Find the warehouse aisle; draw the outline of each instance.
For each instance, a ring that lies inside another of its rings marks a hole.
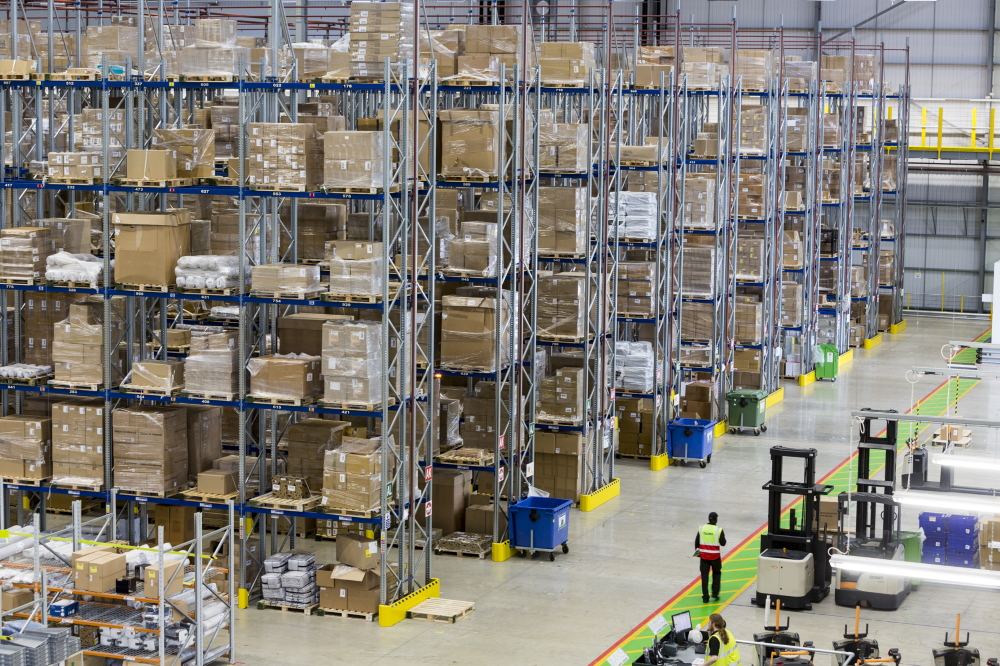
[[[435,557],[434,564],[445,597],[476,602],[472,617],[450,626],[409,620],[387,630],[359,621],[252,610],[238,614],[239,663],[414,664],[588,664],[697,576],[697,561],[692,558],[694,532],[711,510],[717,511],[731,547],[756,531],[765,520],[766,496],[761,487],[769,473],[768,447],[778,444],[819,449],[818,470],[822,476],[849,455],[849,410],[865,407],[906,411],[911,404],[911,388],[902,375],[913,365],[941,366],[940,346],[949,339],[973,339],[987,324],[915,318],[901,335],[884,336],[885,343],[872,351],[855,350],[855,359],[836,383],[818,383],[802,388],[787,384],[785,401],[771,411],[766,436],[727,436],[717,442],[712,464],[704,471],[693,465],[654,473],[632,461],[619,463],[622,495],[590,514],[572,513],[570,554],[553,562],[539,559],[489,563],[467,558]],[[920,591],[921,611],[913,604],[896,613],[868,618],[886,627],[885,641],[903,649],[904,663],[927,663],[929,647],[939,643],[956,610],[971,607],[989,593],[967,593],[928,586]],[[812,613],[793,616],[793,628],[823,647],[841,631],[840,610],[829,600]],[[726,611],[730,624],[742,638],[762,625],[762,612],[750,606],[746,592]],[[985,632],[992,614],[977,612],[968,627],[985,653],[1000,654],[1000,634]],[[961,404],[964,416],[996,406],[1000,387],[980,386]],[[317,550],[317,561],[332,560],[331,544],[306,541],[303,547]],[[940,382],[925,378],[912,391],[916,399],[928,394]]]

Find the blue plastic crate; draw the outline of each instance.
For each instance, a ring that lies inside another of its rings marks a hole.
[[[935,549],[940,549],[942,550],[946,548],[947,540],[947,535],[941,534],[930,534],[932,535],[927,535],[923,543],[924,550]]]
[[[509,507],[510,530],[513,540],[512,547],[526,549],[533,547],[542,550],[553,550],[568,541],[569,519],[569,511],[573,500],[556,498],[529,497]]]
[[[682,418],[668,424],[668,454],[670,458],[676,458],[705,461],[713,452],[714,431],[715,421],[704,419],[690,419]]]
[[[942,549],[932,549],[930,550],[924,550],[921,555],[921,563],[945,565],[946,561],[946,552]]]
[[[919,514],[919,524],[925,535],[929,536],[932,534],[943,534],[947,533],[947,514],[930,512],[923,512]]]
[[[979,549],[979,541],[957,541],[953,542],[950,540],[946,547],[946,550],[949,555],[953,553],[958,554],[978,553]]]
[[[979,562],[978,551],[974,554],[953,554],[949,552],[946,559],[946,563],[948,566],[952,566],[968,568],[979,568]]]
[[[967,549],[967,544],[975,544],[977,549],[980,540],[978,532],[970,535],[962,534],[948,533],[945,538],[945,548],[950,547]]]
[[[958,532],[965,532],[977,529],[978,523],[978,517],[974,515],[951,514],[946,517],[947,528],[949,533]]]

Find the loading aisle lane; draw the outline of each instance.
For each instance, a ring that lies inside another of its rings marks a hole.
[[[621,666],[632,663],[650,643],[654,633],[662,633],[672,614],[690,610],[694,624],[705,621],[710,614],[719,611],[735,600],[756,580],[757,558],[760,551],[760,537],[766,529],[766,523],[724,556],[723,578],[719,602],[704,604],[701,600],[700,577],[696,578],[630,632],[592,662],[590,666]],[[939,385],[918,402],[907,413],[941,416],[945,414],[973,389],[980,381],[954,378]],[[846,492],[855,453],[844,460],[819,481],[835,486],[831,494]],[[955,362],[975,363],[975,350],[965,349],[955,356]],[[898,435],[901,450],[905,448],[905,443],[914,424],[901,424]],[[989,338],[990,333],[988,329],[974,340],[981,341]],[[784,516],[797,503],[793,502],[786,506]],[[920,432],[930,428],[929,424],[920,427]]]

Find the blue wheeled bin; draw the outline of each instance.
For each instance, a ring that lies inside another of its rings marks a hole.
[[[513,547],[518,549],[520,557],[524,557],[537,551],[549,552],[549,559],[554,561],[556,551],[561,549],[563,553],[568,553],[569,511],[573,500],[547,497],[529,497],[509,506],[508,514]]]
[[[711,460],[713,448],[715,421],[703,419],[692,419],[682,418],[668,424],[668,455],[671,460],[677,460],[682,462],[697,461],[703,469]]]

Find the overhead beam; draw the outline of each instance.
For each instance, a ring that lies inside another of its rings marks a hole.
[[[884,10],[880,11],[868,18],[861,21],[850,28],[844,30],[825,41],[833,41],[868,23],[889,12],[905,4],[904,2],[898,2],[891,5]]]
[[[868,418],[901,422],[926,423],[945,425],[962,425],[978,427],[1000,428],[1000,421],[981,419],[966,418],[954,416],[940,416],[905,414],[890,412],[856,410],[851,412],[852,417]]]

